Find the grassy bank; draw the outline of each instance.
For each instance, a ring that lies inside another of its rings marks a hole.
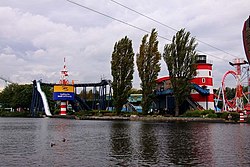
[[[30,113],[26,111],[18,112],[3,111],[0,111],[0,117],[30,117]]]

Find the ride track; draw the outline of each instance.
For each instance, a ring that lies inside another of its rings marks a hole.
[[[228,70],[223,76],[222,78],[221,87],[217,96],[214,96],[217,98],[215,106],[218,107],[218,101],[222,99],[223,105],[222,111],[233,111],[242,112],[244,109],[245,111],[244,102],[243,103],[244,99],[245,98],[249,104],[249,100],[246,96],[246,94],[250,94],[247,92],[243,93],[243,85],[242,85],[244,78],[242,74],[241,65],[248,64],[247,62],[242,59],[235,59],[233,64],[230,61],[230,65],[236,67],[236,71],[232,70]],[[234,80],[236,81],[235,89],[234,97],[232,99],[228,99],[226,91],[228,87],[227,86],[227,79],[230,75],[233,76]],[[248,74],[249,70],[249,66],[245,72],[246,74],[247,72],[248,79],[249,81],[249,76]],[[222,98],[221,96],[222,94]]]

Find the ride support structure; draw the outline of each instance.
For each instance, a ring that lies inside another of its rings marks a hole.
[[[243,99],[246,98],[248,101],[249,103],[249,99],[248,99],[243,91],[242,80],[243,77],[242,72],[242,65],[249,64],[242,58],[235,58],[233,62],[229,62],[229,64],[233,66],[237,70],[230,70],[225,73],[222,78],[222,83],[218,97],[219,99],[222,94],[222,102],[223,104],[222,111],[230,111],[241,112],[245,111],[244,103]],[[227,95],[226,94],[227,85],[226,84],[226,78],[230,75],[232,75],[236,82],[235,89],[235,95],[233,99],[228,99]],[[217,105],[219,100],[218,98],[216,101],[216,107]],[[248,69],[247,72],[248,74]]]

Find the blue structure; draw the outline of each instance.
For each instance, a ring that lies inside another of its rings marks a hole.
[[[75,100],[70,102],[69,102],[72,106],[75,111],[86,110],[105,110],[109,107],[111,106],[112,92],[111,85],[111,81],[109,80],[102,80],[101,82],[97,83],[88,83],[74,84],[75,91]],[[37,116],[39,112],[45,112],[45,108],[44,106],[43,99],[39,93],[37,89],[37,83],[35,79],[33,82],[33,89],[31,107],[31,113],[33,117]],[[77,89],[78,89],[82,90],[82,94],[85,95],[87,94],[87,89],[92,89],[93,94],[93,98],[92,99],[88,99],[80,98],[77,94]],[[41,85],[53,87],[53,86],[57,84],[53,83],[41,83]]]
[[[162,88],[158,89],[155,92],[156,97],[154,101],[155,107],[152,109],[156,110],[161,113],[174,115],[174,113],[175,107],[174,109],[175,104],[175,100],[173,95],[174,93],[172,88],[164,89],[160,89]],[[184,111],[188,108],[191,107],[195,109],[203,108],[198,103],[191,98],[191,96],[187,98],[183,104],[180,109],[180,111]],[[192,83],[191,88],[195,90],[199,93],[204,96],[208,96],[210,94],[209,90],[205,89],[194,83]]]

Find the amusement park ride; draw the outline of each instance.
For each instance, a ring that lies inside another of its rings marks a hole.
[[[242,65],[244,65],[248,64],[244,59],[240,58],[236,58],[233,63],[231,62],[228,63],[236,68],[236,70],[230,70],[225,73],[222,78],[221,87],[219,90],[219,94],[218,95],[216,100],[215,98],[215,105],[217,109],[218,103],[221,99],[223,105],[221,110],[224,111],[232,111],[241,112],[247,109],[244,105],[244,99],[246,99],[248,105],[249,101],[246,95],[247,94],[243,92],[243,82],[246,78],[246,73],[248,78],[249,67],[246,68],[246,66],[242,68]],[[226,91],[228,82],[232,82],[227,80],[228,79],[230,75],[232,76],[235,81],[235,85],[233,85],[235,88],[234,95],[235,93],[234,98],[229,100],[226,94]],[[244,73],[242,73],[243,68],[244,69],[246,69]]]
[[[61,72],[61,77],[59,83],[44,83],[40,80],[33,80],[33,89],[31,106],[31,110],[32,116],[37,116],[39,111],[44,111],[47,117],[53,115],[50,110],[47,98],[43,91],[41,86],[46,86],[53,87],[53,100],[60,102],[60,111],[59,115],[67,115],[67,111],[69,103],[74,111],[85,110],[95,110],[99,109],[104,110],[109,106],[110,100],[112,97],[111,84],[110,80],[102,80],[98,83],[79,83],[75,84],[74,81],[69,82],[68,77],[68,71],[66,67],[65,57],[64,60],[64,66]],[[87,95],[87,90],[92,90],[93,96],[89,101],[79,96],[77,90],[81,90],[82,95]]]
[[[245,21],[242,33],[243,33],[243,42],[247,61],[241,58],[236,58],[233,62],[229,62],[229,64],[236,68],[233,70],[229,70],[223,75],[220,89],[218,95],[214,94],[213,89],[212,64],[207,62],[205,55],[199,55],[199,61],[197,61],[197,76],[192,80],[193,90],[190,94],[191,98],[186,100],[192,105],[198,108],[207,109],[214,109],[215,107],[216,112],[225,111],[230,112],[232,111],[240,113],[240,121],[244,121],[244,117],[250,114],[250,78],[249,74],[250,54],[250,17]],[[70,104],[74,106],[76,105],[81,108],[81,110],[94,110],[98,109],[104,110],[110,107],[109,104],[112,98],[111,80],[103,80],[99,83],[81,83],[75,84],[72,80],[71,84],[68,80],[68,71],[66,67],[65,57],[63,70],[61,70],[61,78],[58,84],[52,83],[43,83],[40,81],[33,80],[33,92],[31,106],[31,111],[34,117],[40,111],[45,111],[47,116],[51,116],[50,110],[48,104],[47,98],[41,88],[41,85],[45,85],[53,87],[53,100],[60,101],[60,115],[66,115],[67,105]],[[163,108],[170,107],[172,103],[171,96],[172,92],[169,92],[169,77],[158,78],[157,82],[160,89],[155,93],[159,98],[159,104],[157,104],[159,108]],[[235,92],[234,98],[230,99],[227,96],[226,90],[230,83],[231,85],[233,80],[227,81],[231,76],[235,82],[234,88]],[[92,90],[94,94],[93,99],[89,101],[83,98],[80,98],[77,90],[82,90],[82,93],[86,95],[87,88]],[[247,80],[248,92],[243,92],[243,88],[245,87],[243,80]],[[217,110],[218,108],[219,101],[223,103],[220,111]],[[75,106],[74,110],[78,110]],[[108,91],[107,87],[109,87],[109,93]]]
[[[243,28],[242,34],[243,36],[243,41],[246,57],[248,61],[246,61],[242,58],[238,58],[234,59],[234,62],[229,62],[229,64],[235,67],[235,70],[230,70],[226,72],[222,78],[222,84],[217,98],[215,101],[215,107],[216,105],[217,107],[219,99],[220,101],[221,99],[223,104],[222,111],[234,111],[238,112],[242,114],[249,114],[250,112],[250,78],[249,74],[250,52],[250,16],[245,22]],[[229,100],[226,95],[227,79],[230,75],[234,78],[236,82],[235,87],[235,94],[234,98]],[[244,80],[247,80],[248,92],[243,92],[243,86]],[[244,106],[244,99],[247,102]]]

